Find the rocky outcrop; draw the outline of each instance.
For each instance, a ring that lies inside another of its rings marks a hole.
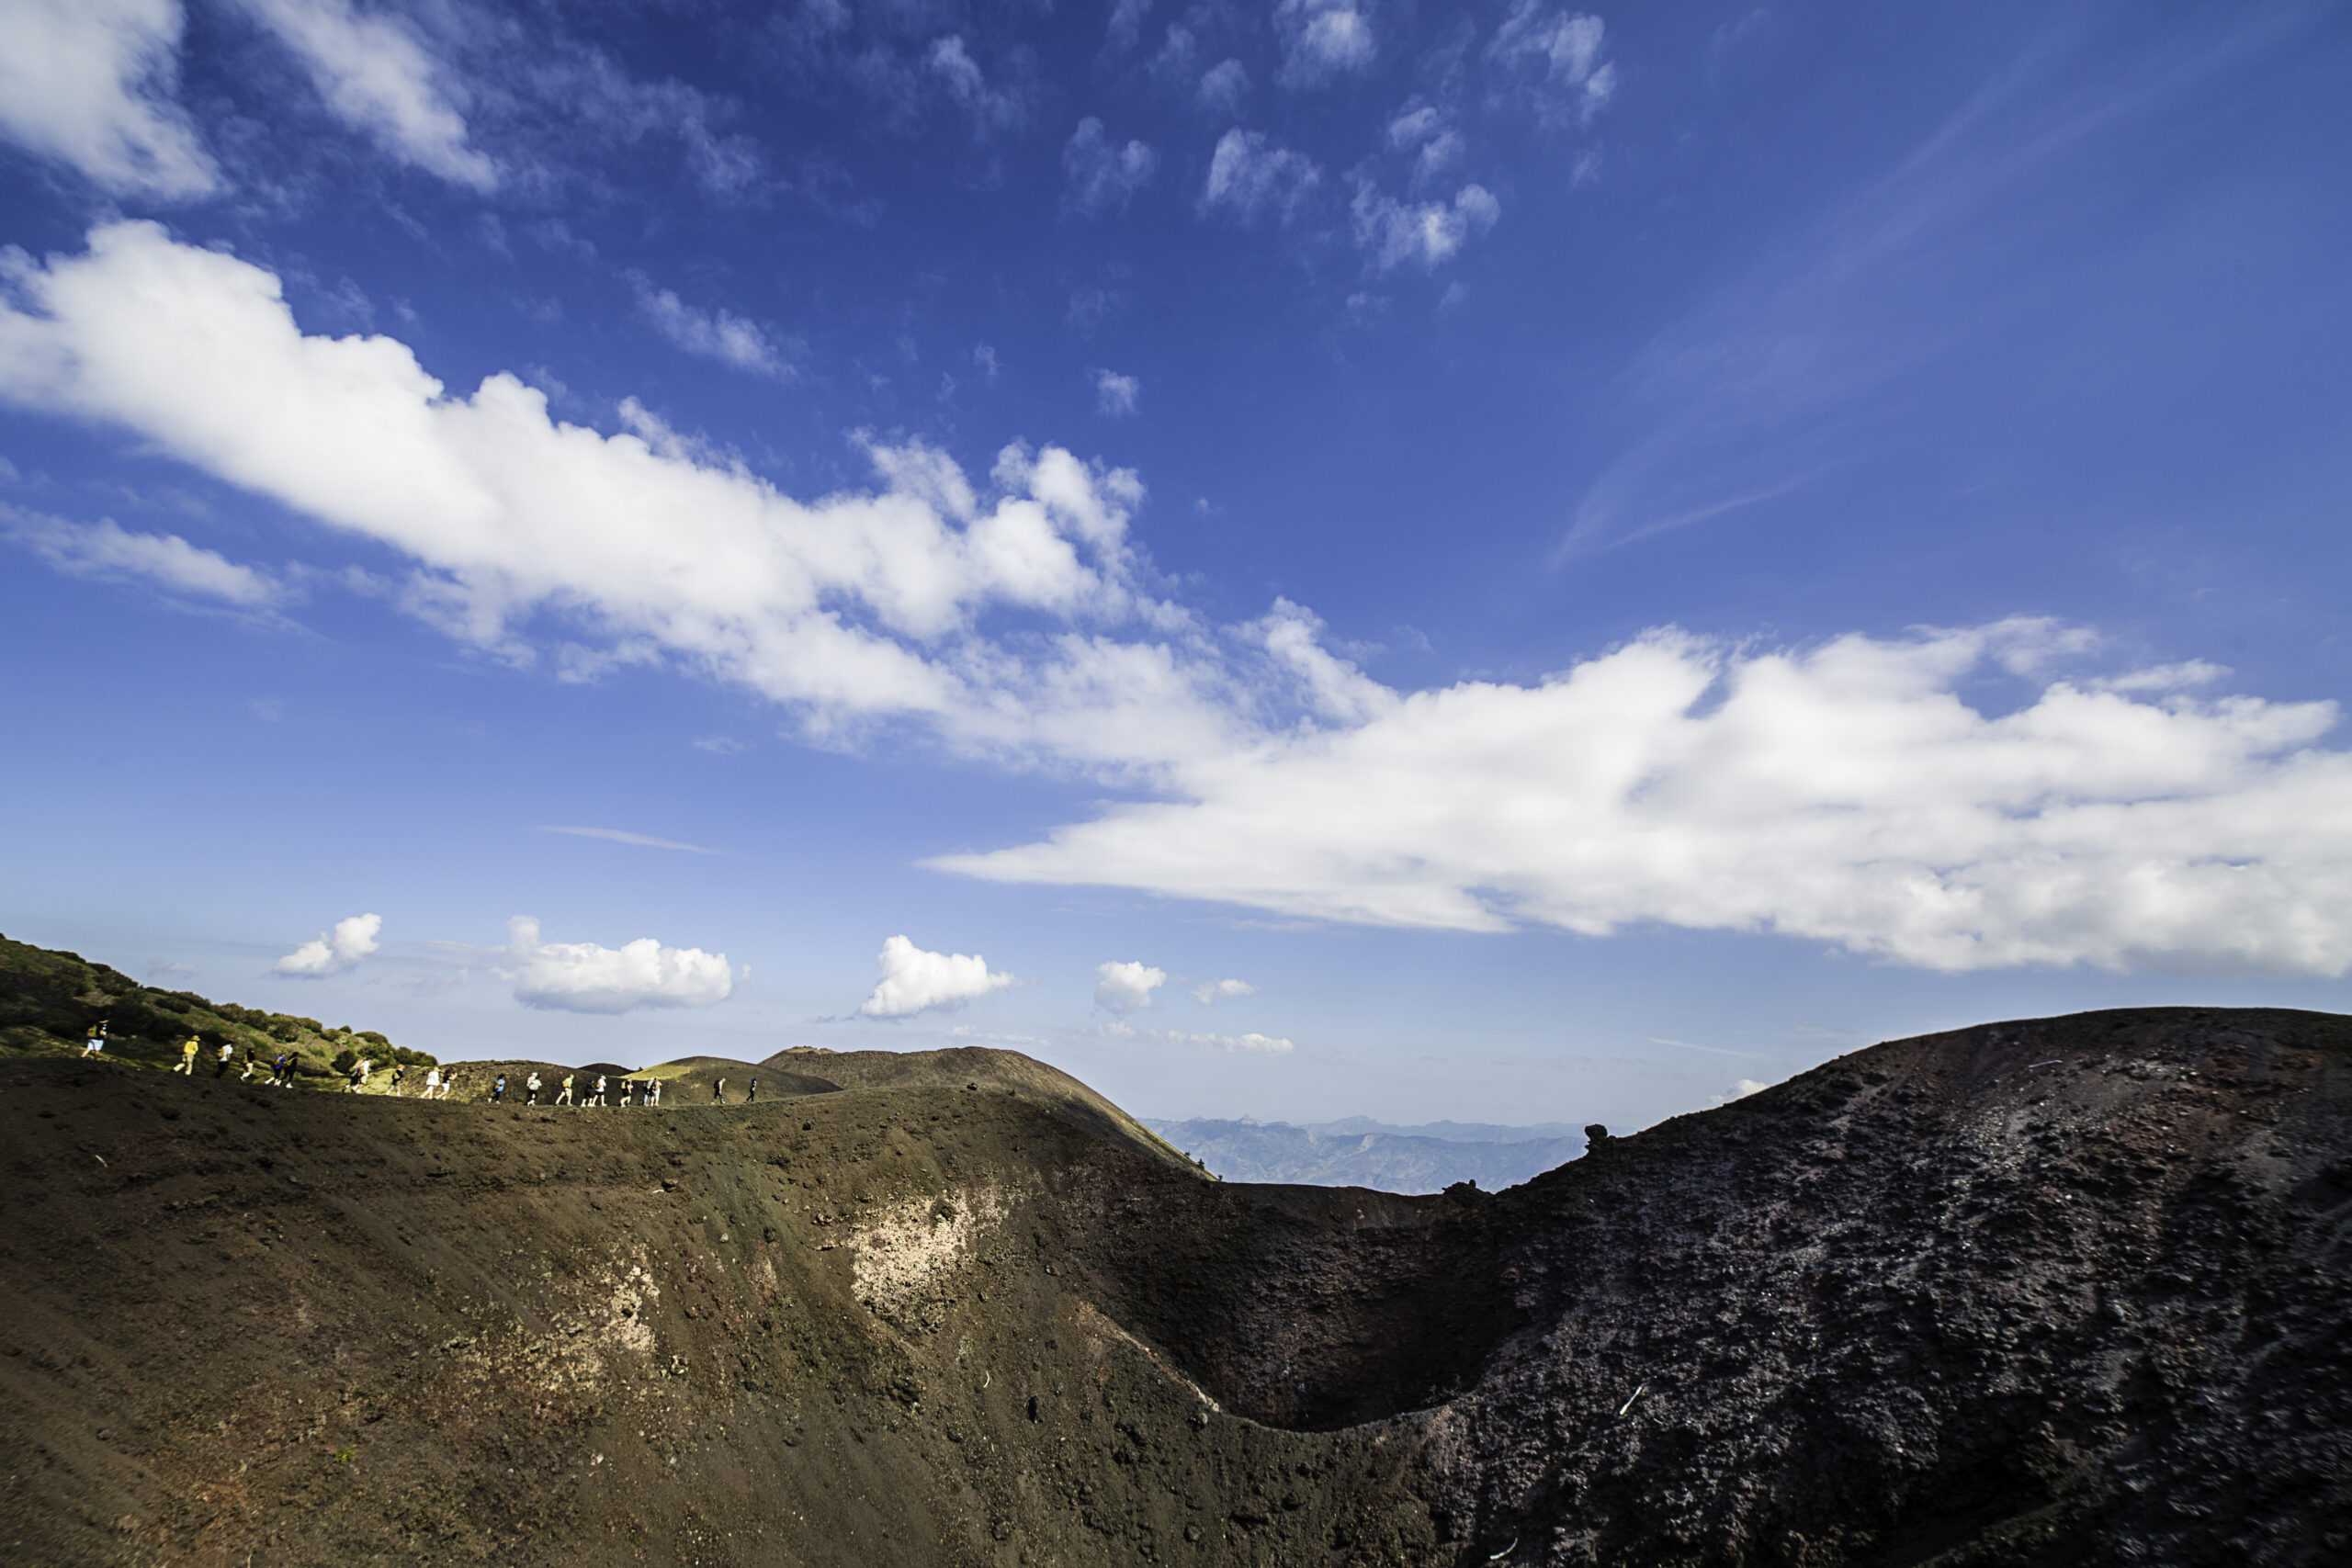
[[[1517,1190],[1423,1196],[1210,1182],[1003,1089],[898,1081],[745,1107],[559,1113],[267,1091],[63,1062],[0,1066],[11,1216],[0,1232],[0,1438],[12,1453],[0,1538],[27,1562],[943,1563],[2314,1564],[2345,1561],[2352,1506],[2352,1351],[2345,1329],[2352,1193],[2352,1023],[2308,1013],[2161,1009],[2001,1025],[1881,1045],[1732,1105],[1616,1139]]]

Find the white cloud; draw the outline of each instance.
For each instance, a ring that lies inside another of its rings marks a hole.
[[[1806,651],[1742,650],[1662,630],[1530,687],[1478,682],[1410,694],[1354,728],[1284,737],[1186,769],[1177,800],[1126,806],[1026,847],[934,861],[942,868],[1005,880],[1120,886],[1335,920],[1475,931],[1547,925],[1598,938],[1639,924],[1781,933],[1898,963],[1942,971],[2076,964],[2338,975],[2352,967],[2352,756],[2312,747],[2338,718],[2334,704],[2135,697],[2055,680],[2011,712],[1975,710],[1958,693],[1988,668],[2028,663],[2062,628],[2022,621],[1885,640],[1850,635]]]
[[[1450,202],[1402,202],[1379,191],[1370,180],[1360,180],[1352,206],[1355,238],[1375,270],[1385,272],[1410,264],[1430,271],[1451,258],[1470,240],[1489,231],[1500,215],[1499,202],[1479,184],[1465,184]]]
[[[1710,1105],[1720,1106],[1761,1091],[1770,1086],[1764,1081],[1749,1078],[1742,1078],[1737,1080],[1729,1091],[1713,1095],[1710,1100]]]
[[[412,31],[395,17],[360,13],[346,0],[238,0],[244,9],[277,37],[305,66],[322,100],[338,119],[374,141],[384,152],[405,163],[476,191],[490,191],[499,183],[496,164],[469,143],[461,89]]]
[[[535,829],[543,832],[587,838],[640,847],[649,847],[708,855],[718,853],[714,850],[684,842],[613,829],[561,826],[541,826]]]
[[[1425,186],[1446,174],[1465,156],[1467,142],[1449,122],[1444,112],[1431,104],[1417,101],[1392,118],[1385,133],[1391,150],[1411,155],[1410,182],[1416,189]]]
[[[1211,67],[1202,74],[1194,94],[1194,105],[1204,114],[1229,119],[1239,117],[1250,85],[1247,71],[1238,60],[1229,58]]]
[[[734,975],[725,954],[662,946],[652,938],[637,939],[615,950],[594,943],[544,943],[537,919],[517,916],[508,922],[510,934],[502,977],[512,980],[515,1000],[534,1009],[596,1014],[618,1014],[642,1008],[702,1008],[720,1003],[731,994]]]
[[[278,960],[273,966],[273,974],[297,978],[322,978],[347,972],[378,950],[382,919],[371,912],[340,920],[331,930]]]
[[[921,445],[867,449],[883,488],[803,503],[633,412],[634,433],[608,435],[550,420],[545,396],[510,374],[492,375],[469,397],[449,395],[396,340],[302,336],[272,275],[224,254],[172,242],[157,225],[126,222],[95,230],[87,255],[16,265],[14,303],[0,303],[0,400],[117,423],[209,473],[407,554],[417,565],[400,595],[409,611],[482,650],[527,662],[534,618],[560,618],[579,638],[631,660],[673,659],[795,706],[811,736],[842,744],[878,721],[914,721],[967,754],[1057,759],[1121,773],[1223,743],[1238,722],[1219,635],[1135,590],[1126,520],[1143,494],[1132,473],[1087,465],[1062,449],[1006,448],[983,497],[952,460]],[[1062,619],[1065,633],[1010,648],[979,636],[979,619],[998,607]],[[1142,626],[1149,640],[1120,643],[1099,629],[1122,622]]]
[[[0,132],[39,156],[69,165],[107,193],[187,198],[217,191],[224,183],[186,114],[171,100],[185,17],[178,0],[0,0]]]
[[[1113,1022],[1085,1031],[1098,1038],[1238,1054],[1277,1055],[1291,1053],[1295,1047],[1290,1039],[1250,1032],[1236,1035],[1162,1030],[1139,1029],[1122,1022]]]
[[[1094,992],[1095,1005],[1119,1014],[1154,1007],[1153,991],[1165,983],[1169,977],[1166,971],[1136,962],[1112,961],[1098,965],[1099,982]]]
[[[1190,994],[1202,1005],[1210,1005],[1220,999],[1230,999],[1254,994],[1259,987],[1251,984],[1238,979],[1229,978],[1201,982],[1190,987]]]
[[[990,85],[961,35],[950,35],[935,39],[926,57],[926,65],[944,84],[951,97],[970,115],[976,133],[982,137],[1018,129],[1027,118],[1027,100],[1019,84]]]
[[[1139,40],[1143,21],[1150,10],[1152,0],[1116,0],[1106,28],[1105,54],[1111,56],[1122,55],[1134,50]]]
[[[1066,209],[1094,217],[1114,207],[1125,209],[1135,192],[1149,183],[1159,164],[1156,151],[1139,141],[1130,140],[1124,147],[1114,146],[1106,136],[1102,120],[1090,116],[1080,120],[1061,157],[1068,182],[1063,200]]]
[[[0,504],[0,533],[36,552],[58,570],[103,580],[141,581],[170,592],[216,600],[246,611],[267,609],[287,598],[286,587],[266,572],[230,561],[218,553],[191,545],[179,536],[128,532],[107,518],[88,525]]]
[[[905,935],[888,938],[878,957],[882,978],[858,1010],[859,1016],[880,1019],[902,1018],[934,1009],[954,1008],[1015,984],[1012,975],[991,972],[981,956],[934,953],[917,948]]]
[[[1368,18],[1356,7],[1355,0],[1280,0],[1272,17],[1283,57],[1276,80],[1283,85],[1295,90],[1324,86],[1340,75],[1367,70],[1375,59],[1376,42]]]
[[[1115,373],[1107,369],[1098,369],[1093,376],[1097,397],[1097,412],[1104,417],[1113,418],[1132,416],[1138,412],[1141,388],[1139,378]]]
[[[1272,144],[1264,133],[1236,129],[1225,132],[1214,151],[1202,201],[1204,213],[1224,207],[1247,223],[1269,215],[1287,224],[1322,179],[1320,167],[1304,154]]]
[[[1335,653],[1312,615],[1283,601],[1256,621],[1221,626],[1142,592],[1127,525],[1141,483],[1055,448],[1008,447],[982,486],[928,446],[871,446],[876,488],[803,502],[645,418],[619,435],[554,423],[543,397],[509,374],[452,396],[393,339],[303,337],[269,273],[135,222],[99,227],[85,255],[13,263],[0,314],[0,400],[120,428],[155,449],[410,558],[402,604],[470,646],[522,662],[553,645],[565,667],[669,660],[782,703],[820,742],[853,746],[880,725],[902,725],[963,756],[1080,773],[1154,795],[1035,844],[939,863],[980,876],[1140,888],[1313,918],[1473,930],[1548,925],[1597,936],[1634,924],[1774,932],[1932,969],[2064,963],[2340,974],[2352,965],[2352,756],[2319,749],[2335,707],[2209,694],[2211,666],[2098,671],[2083,635],[2035,621],[1781,650],[1734,648],[1661,630],[1539,682],[1391,691]],[[1962,694],[2000,682],[2014,700],[1990,710]]]
[[[788,363],[757,323],[726,310],[708,311],[685,304],[672,289],[655,288],[641,275],[631,275],[640,310],[671,344],[687,353],[713,359],[741,370],[782,378],[791,374]]]
[[[1511,12],[1499,28],[1487,51],[1489,58],[1519,73],[1541,118],[1549,123],[1589,123],[1611,98],[1617,83],[1614,66],[1600,61],[1605,30],[1602,19],[1536,0],[1515,0]]]

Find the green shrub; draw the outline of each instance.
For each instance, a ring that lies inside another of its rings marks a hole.
[[[347,1075],[356,1066],[359,1058],[357,1053],[346,1046],[333,1058],[332,1065],[335,1072]]]
[[[358,1032],[357,1038],[369,1043],[381,1050],[390,1051],[393,1049],[391,1043],[384,1034],[372,1031]]]

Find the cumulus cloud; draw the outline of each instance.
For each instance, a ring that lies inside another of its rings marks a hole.
[[[990,84],[960,34],[936,39],[924,60],[929,71],[944,85],[951,97],[969,115],[976,133],[981,137],[1018,129],[1027,118],[1027,97],[1020,84]]]
[[[1138,411],[1141,388],[1139,378],[1099,368],[1094,374],[1098,412],[1104,417],[1113,418],[1132,416]]]
[[[1143,492],[1132,473],[1087,465],[1061,448],[1006,448],[983,495],[953,461],[921,445],[869,447],[880,489],[802,503],[643,417],[614,436],[551,421],[545,396],[511,374],[489,376],[469,397],[451,395],[391,338],[304,336],[271,274],[217,252],[175,243],[155,224],[124,222],[95,230],[87,254],[15,267],[15,302],[0,302],[0,401],[114,423],[219,478],[408,555],[416,564],[400,596],[405,608],[474,647],[522,663],[537,656],[526,633],[535,617],[563,617],[574,641],[633,660],[673,658],[797,707],[811,735],[841,740],[865,724],[910,720],[969,754],[1052,757],[1121,771],[1223,743],[1238,722],[1214,633],[1135,589],[1127,523]],[[1062,619],[1066,634],[1011,649],[978,635],[980,617],[999,607]],[[1094,629],[1126,621],[1147,628],[1148,640],[1121,643]]]
[[[1230,999],[1254,994],[1259,987],[1251,984],[1238,979],[1227,978],[1198,983],[1191,987],[1191,994],[1201,1005],[1210,1005],[1220,999]]]
[[[1439,107],[1417,100],[1392,118],[1386,130],[1386,140],[1391,150],[1410,156],[1409,182],[1416,189],[1426,186],[1450,171],[1465,154],[1467,142]]]
[[[1194,104],[1203,113],[1229,119],[1240,115],[1250,85],[1247,71],[1238,60],[1229,58],[1211,67],[1202,74],[1194,93]]]
[[[1369,20],[1351,0],[1280,0],[1272,17],[1283,56],[1277,79],[1282,85],[1295,90],[1325,86],[1340,75],[1363,72],[1374,63],[1377,44]]]
[[[904,934],[888,938],[878,957],[882,978],[858,1010],[858,1016],[880,1019],[902,1018],[933,1010],[955,1008],[1015,984],[1014,976],[990,971],[981,955],[934,953],[918,948]]]
[[[1193,1049],[1221,1051],[1232,1054],[1277,1055],[1291,1053],[1295,1047],[1290,1039],[1250,1032],[1236,1035],[1163,1030],[1140,1029],[1118,1021],[1097,1027],[1088,1032],[1099,1038]]]
[[[125,531],[109,518],[87,525],[0,504],[0,534],[34,551],[59,571],[102,580],[137,581],[175,594],[212,600],[243,610],[266,610],[287,598],[286,587],[266,572],[232,562],[217,553],[190,544],[179,536]]]
[[[1468,241],[1490,231],[1501,213],[1498,200],[1476,183],[1464,185],[1450,202],[1403,202],[1378,190],[1370,180],[1361,180],[1352,205],[1354,236],[1374,270],[1384,272],[1409,265],[1430,271],[1453,257]]]
[[[1105,55],[1114,57],[1134,51],[1140,38],[1143,21],[1150,10],[1151,0],[1117,0],[1106,27]]]
[[[190,198],[218,190],[224,183],[186,114],[172,100],[185,15],[177,0],[0,0],[0,132],[38,156],[70,166],[110,195]]]
[[[1096,1005],[1115,1013],[1125,1013],[1155,1006],[1152,993],[1170,978],[1166,971],[1136,962],[1112,961],[1098,965],[1099,981],[1093,995]]]
[[[757,323],[726,310],[709,311],[686,304],[671,289],[655,288],[641,275],[631,276],[640,311],[674,347],[751,373],[780,378],[789,375],[786,360]]]
[[[1515,73],[1542,119],[1552,124],[1589,124],[1615,93],[1615,67],[1600,61],[1605,30],[1602,19],[1539,0],[1517,0],[1489,45],[1487,57]]]
[[[418,37],[394,17],[359,13],[347,0],[238,0],[244,9],[281,41],[303,65],[330,112],[393,157],[472,190],[487,192],[498,184],[498,171],[492,160],[469,144],[461,86]]]
[[[1136,191],[1149,184],[1158,165],[1158,153],[1145,142],[1132,139],[1122,147],[1111,143],[1102,120],[1090,116],[1080,120],[1064,152],[1062,161],[1067,178],[1064,204],[1069,210],[1096,217],[1114,207],[1124,210]]]
[[[1946,971],[2039,963],[2338,975],[2352,967],[2352,756],[2321,748],[2335,708],[2213,694],[2214,666],[2101,670],[2081,632],[2030,621],[1780,649],[1721,645],[1665,628],[1538,682],[1392,691],[1334,651],[1312,614],[1282,601],[1257,620],[1222,626],[1147,593],[1128,525],[1140,481],[1055,448],[1008,447],[983,482],[925,446],[871,446],[874,486],[803,502],[644,417],[616,435],[554,422],[541,395],[508,374],[452,395],[391,338],[302,335],[268,272],[136,222],[96,229],[85,255],[14,261],[0,313],[0,401],[100,423],[411,561],[400,603],[472,648],[526,663],[551,636],[577,660],[675,663],[780,703],[811,737],[845,746],[887,725],[1001,766],[1052,768],[1151,794],[1033,843],[937,863],[978,876],[1132,887],[1318,919],[1471,930],[1545,925],[1597,936],[1641,924],[1772,932]]]
[[[520,915],[511,919],[503,976],[513,981],[514,999],[533,1009],[611,1015],[645,1008],[698,1008],[715,1005],[731,995],[733,974],[726,955],[691,948],[668,948],[649,936],[613,949],[589,942],[545,943],[538,920]]]
[[[371,912],[340,920],[328,931],[299,947],[274,964],[272,973],[296,978],[322,978],[347,972],[378,950],[382,919]]]
[[[1272,144],[1264,133],[1235,128],[1224,133],[1214,151],[1201,204],[1204,213],[1224,209],[1246,223],[1270,217],[1282,223],[1289,223],[1321,180],[1321,169],[1305,154]]]
[[[1980,712],[1960,694],[1968,681],[2046,663],[2064,628],[2016,621],[1885,640],[1851,635],[1806,650],[1738,649],[1664,629],[1532,686],[1476,682],[1410,694],[1358,726],[1267,741],[1187,770],[1179,799],[1123,807],[1030,846],[935,861],[943,868],[1006,880],[1120,886],[1335,920],[1474,931],[1546,925],[1597,937],[1638,924],[1781,933],[1901,964],[1944,971],[2077,964],[2337,975],[2352,965],[2352,756],[2313,747],[2339,717],[2334,704],[2137,695],[2056,679],[2009,712]]]

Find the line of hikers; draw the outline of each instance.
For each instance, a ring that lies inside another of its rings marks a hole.
[[[607,1075],[596,1074],[592,1087],[575,1098],[581,1075],[566,1074],[549,1105],[659,1107],[663,1085],[658,1078],[621,1077],[616,1089]],[[428,1068],[419,1099],[446,1100],[456,1083],[456,1071],[435,1066]],[[291,1088],[299,1059],[292,1052],[280,1052],[275,1057],[265,1083],[270,1088]],[[200,1037],[192,1034],[184,1043],[172,1072],[192,1077],[204,1047]],[[372,1079],[373,1059],[361,1056],[346,1072],[348,1092],[364,1092]],[[103,1053],[107,1042],[108,1020],[92,1025],[85,1039],[85,1057]],[[237,1054],[235,1043],[224,1041],[216,1047],[214,1077],[225,1077]],[[546,1085],[535,1069],[525,1079],[526,1105],[537,1106]],[[491,1103],[504,1103],[508,1076],[502,1072],[493,1077],[488,1097]],[[407,1070],[405,1064],[393,1065],[388,1092],[399,1096]],[[259,1066],[258,1057],[247,1054],[238,1081],[251,1081]],[[725,1104],[728,1079],[721,1076],[714,1082],[712,1103]],[[744,1103],[756,1103],[758,1079],[750,1078]]]

